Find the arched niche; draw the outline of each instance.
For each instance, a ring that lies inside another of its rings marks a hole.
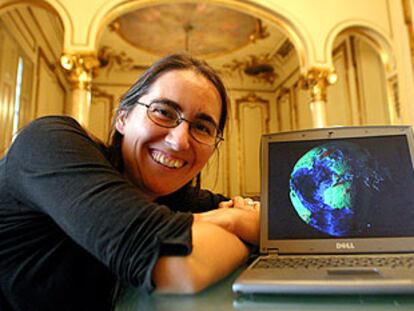
[[[357,35],[362,37],[377,50],[379,54],[387,72],[395,71],[396,68],[395,57],[390,38],[387,35],[386,31],[364,21],[354,20],[350,20],[341,23],[332,29],[328,34],[325,45],[325,53],[328,65],[332,65],[332,51],[334,47],[334,42],[340,35],[345,33]]]
[[[328,89],[327,119],[329,125],[358,125],[381,124],[394,124],[399,122],[401,117],[400,106],[398,96],[398,83],[394,53],[389,39],[384,32],[371,26],[355,22],[347,22],[332,30],[326,44],[329,49],[329,61],[335,69],[337,76],[337,82]]]

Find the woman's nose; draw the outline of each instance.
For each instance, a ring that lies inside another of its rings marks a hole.
[[[166,141],[170,146],[173,150],[185,150],[189,148],[190,144],[189,140],[191,139],[189,129],[190,131],[189,124],[185,121],[173,128],[170,128],[166,137]]]

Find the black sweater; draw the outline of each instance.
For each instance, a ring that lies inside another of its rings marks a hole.
[[[151,276],[155,262],[160,255],[185,255],[191,252],[191,236],[192,212],[199,212],[215,208],[224,197],[205,191],[197,193],[190,187],[186,187],[174,194],[160,199],[158,203],[148,202],[142,192],[126,180],[107,160],[107,150],[90,138],[74,119],[67,117],[46,117],[34,121],[19,134],[6,155],[0,162],[0,310],[110,310],[114,286],[117,280],[152,290],[153,286]]]

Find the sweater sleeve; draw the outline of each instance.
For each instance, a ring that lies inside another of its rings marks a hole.
[[[126,180],[107,160],[101,147],[93,141],[74,119],[66,117],[46,117],[33,122],[19,134],[6,156],[7,180],[11,194],[27,206],[41,213],[47,214],[63,231],[66,235],[108,267],[115,275],[135,286],[142,286],[152,289],[151,274],[159,254],[185,255],[191,252],[191,231],[192,217],[190,213],[174,212],[165,206],[148,201],[142,192]]]
[[[159,198],[157,202],[161,204],[166,204],[173,209],[177,211],[182,211],[195,213],[199,213],[204,212],[218,208],[220,202],[229,200],[229,198],[224,196],[220,194],[214,193],[208,190],[203,189],[197,190],[191,185],[187,185],[174,193],[164,197]]]

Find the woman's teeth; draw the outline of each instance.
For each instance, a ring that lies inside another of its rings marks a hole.
[[[159,163],[170,168],[180,168],[184,165],[184,161],[176,159],[173,159],[169,158],[160,152],[154,151],[153,150],[152,155],[153,159],[158,163]]]

